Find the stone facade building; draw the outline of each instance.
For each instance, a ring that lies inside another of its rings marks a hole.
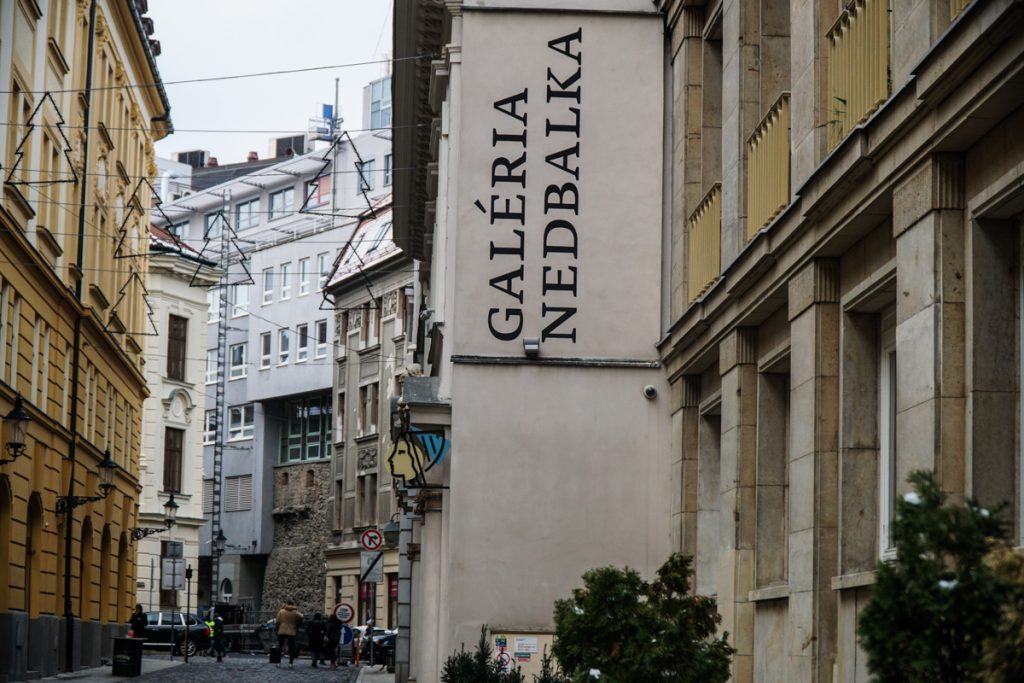
[[[345,602],[355,607],[357,623],[365,623],[371,614],[377,627],[393,628],[397,625],[398,593],[398,550],[387,549],[382,559],[384,580],[374,585],[360,583],[360,532],[387,524],[398,510],[386,457],[392,443],[391,402],[401,395],[401,382],[406,372],[406,352],[410,345],[416,266],[394,242],[389,195],[363,217],[340,257],[326,287],[333,300],[336,328],[334,399],[335,421],[331,502],[330,541],[325,551],[327,559],[327,604]]]
[[[866,662],[856,638],[857,615],[871,595],[876,563],[892,554],[889,531],[896,498],[908,490],[907,473],[933,469],[953,502],[974,495],[987,505],[1009,502],[1015,535],[1020,538],[1020,239],[1024,150],[1014,140],[1024,118],[1024,14],[1018,3],[855,0],[851,2],[684,3],[665,0],[670,139],[671,270],[664,294],[671,307],[670,324],[659,347],[672,389],[673,547],[697,557],[697,590],[715,596],[737,652],[732,665],[734,681],[867,681]]]
[[[140,465],[140,493],[138,527],[148,529],[165,529],[165,506],[173,496],[177,509],[175,526],[135,541],[138,571],[136,599],[148,612],[197,605],[198,581],[185,582],[183,574],[170,579],[185,586],[190,592],[161,589],[163,558],[180,558],[197,572],[199,565],[199,530],[203,523],[203,451],[202,442],[205,394],[203,361],[206,349],[206,318],[208,313],[206,288],[218,282],[220,273],[212,262],[201,259],[198,252],[180,243],[162,229],[150,225],[148,289],[158,335],[146,337],[146,373],[150,394],[143,406],[142,455]]]
[[[396,159],[395,206],[396,236],[412,256],[424,260],[421,281],[433,315],[421,328],[424,377],[405,384],[413,421],[444,427],[455,453],[432,481],[449,489],[409,490],[399,596],[409,595],[410,621],[399,637],[399,680],[430,680],[442,659],[482,621],[510,632],[542,633],[551,627],[549,605],[588,565],[628,563],[647,574],[670,548],[696,557],[696,591],[715,596],[736,652],[732,667],[736,682],[866,681],[866,661],[856,641],[857,614],[871,597],[875,566],[892,553],[888,527],[909,471],[933,469],[954,503],[973,495],[989,506],[1008,501],[1015,536],[1021,540],[1024,514],[1021,455],[1022,148],[1015,133],[1024,119],[1024,12],[1017,1],[891,0],[745,2],[568,0],[543,2],[547,79],[532,82],[530,37],[515,38],[539,3],[423,0],[395,5],[395,55],[440,54],[430,65],[412,60],[396,65]],[[546,384],[573,355],[545,341],[530,298],[579,282],[577,325],[583,329],[585,267],[546,278],[533,259],[551,255],[552,217],[572,223],[580,242],[600,252],[615,208],[659,209],[614,223],[631,236],[618,266],[599,270],[620,288],[637,306],[623,317],[607,306],[604,337],[647,351],[657,355],[656,404],[650,417],[629,412],[627,382]],[[601,125],[599,82],[626,71],[641,88],[648,73],[663,84],[638,112],[622,92],[613,106],[617,136],[634,143],[614,160],[615,179],[601,186],[612,208],[591,218],[594,146],[587,136]],[[572,521],[587,502],[572,498],[577,488],[599,487],[609,501],[621,490],[636,491],[635,530],[651,545],[625,559],[615,523],[602,524],[601,553]],[[511,580],[478,592],[472,567],[498,563],[513,576],[533,545],[510,559],[488,544],[494,532],[522,528],[561,552],[521,569],[533,580],[527,592]],[[592,425],[605,441],[585,449],[601,476],[567,468],[588,438],[572,428],[612,403],[620,408]],[[646,427],[628,474],[608,469],[603,455],[638,423]],[[653,14],[661,29],[643,39],[601,41],[601,22],[617,23],[619,38]],[[558,481],[558,498],[531,501],[561,523],[552,529],[535,520],[521,493],[551,486]],[[534,411],[550,393],[564,398],[549,410],[568,428],[554,434]],[[653,223],[660,237],[659,262],[650,264],[642,246]],[[579,133],[577,155],[546,144],[565,132]],[[523,349],[511,354],[487,336],[487,322]],[[637,477],[644,466],[671,479],[669,491]],[[553,165],[571,169],[578,160],[579,177],[548,180]],[[658,303],[657,331],[648,334],[644,316],[651,301]],[[500,41],[480,39],[496,16],[502,19]],[[657,159],[659,176],[648,180],[639,159]],[[501,391],[501,412],[459,406],[488,404]],[[659,137],[656,151],[640,153],[652,128]],[[499,442],[518,426],[514,454]],[[653,43],[665,48],[657,61],[644,52]],[[660,273],[658,283],[636,277],[645,269]],[[500,515],[514,501],[521,515]],[[505,256],[505,270],[485,267]]]
[[[0,466],[0,679],[16,681],[98,664],[110,651],[112,634],[120,633],[134,603],[136,570],[130,532],[137,522],[142,403],[148,392],[143,365],[143,344],[150,327],[144,303],[150,196],[142,181],[155,173],[152,143],[170,132],[169,107],[154,57],[151,19],[141,16],[138,3],[99,0],[5,0],[0,5],[0,102],[4,125],[0,141],[0,415],[7,415],[19,398],[30,420],[23,456]],[[100,464],[113,462],[111,487],[100,489]],[[0,458],[11,459],[6,446]]]

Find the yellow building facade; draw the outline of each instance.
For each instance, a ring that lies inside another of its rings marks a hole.
[[[99,663],[129,615],[135,596],[134,548],[129,540],[138,509],[141,407],[147,393],[142,356],[145,335],[152,332],[144,298],[151,191],[145,180],[156,174],[152,142],[170,132],[169,106],[155,65],[150,21],[138,11],[145,4],[110,0],[4,0],[0,6],[0,154],[2,193],[0,204],[0,414],[8,415],[19,396],[30,418],[24,454],[0,467],[0,679],[16,680]],[[101,498],[99,467],[107,451],[116,467],[110,492]]]

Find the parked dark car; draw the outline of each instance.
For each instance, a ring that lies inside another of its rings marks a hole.
[[[163,611],[163,612],[146,612],[147,622],[144,647],[154,649],[173,649],[174,653],[181,655],[185,652],[185,635],[186,623],[188,630],[188,641],[187,650],[190,656],[194,656],[196,652],[209,649],[211,638],[210,630],[206,625],[197,615],[180,612]]]
[[[360,652],[360,660],[369,665],[383,665],[393,661],[395,646],[397,632],[392,630],[384,631],[377,631],[375,628],[372,638],[373,643],[372,660],[371,662],[370,639],[364,638],[361,643]]]

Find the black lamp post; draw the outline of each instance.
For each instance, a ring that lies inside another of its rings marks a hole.
[[[104,460],[99,464],[100,490],[99,495],[89,496],[61,496],[57,498],[56,511],[62,514],[83,504],[105,499],[114,488],[113,478],[118,466],[112,459],[108,449],[104,453]]]
[[[4,450],[11,457],[7,458],[0,458],[0,465],[13,462],[19,457],[25,454],[26,448],[26,440],[28,425],[30,421],[30,417],[23,407],[23,400],[19,394],[15,400],[14,407],[3,419],[5,433],[4,438]]]
[[[133,541],[142,539],[150,535],[168,530],[176,524],[176,516],[179,506],[176,502],[172,491],[168,500],[164,505],[165,515],[165,528],[151,528],[141,527],[131,529],[131,537]]]
[[[390,548],[397,546],[399,540],[400,530],[400,525],[396,519],[398,516],[398,512],[390,518],[391,519],[380,528],[381,533],[384,539],[386,546]]]

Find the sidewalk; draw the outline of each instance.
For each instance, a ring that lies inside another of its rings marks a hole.
[[[359,676],[356,680],[356,683],[395,683],[395,673],[387,673],[386,668],[383,672],[379,666],[369,667],[363,666],[360,670]]]
[[[112,674],[112,665],[84,669],[74,672],[57,674],[56,676],[40,679],[44,681],[64,681],[71,680],[77,683],[110,683],[114,681],[123,681],[128,680],[120,676],[116,677]],[[183,660],[179,657],[171,661],[167,656],[161,657],[149,657],[143,656],[141,669],[143,675],[160,671],[183,664]]]

